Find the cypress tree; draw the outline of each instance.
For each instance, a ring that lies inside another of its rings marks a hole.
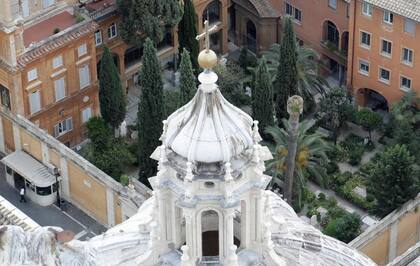
[[[297,51],[296,44],[296,40],[293,28],[293,24],[290,18],[285,18],[283,37],[280,47],[280,53],[279,64],[276,77],[275,84],[275,88],[276,102],[275,106],[276,111],[276,115],[278,123],[281,123],[282,119],[287,117],[287,99],[293,95],[299,95],[298,90]]]
[[[192,65],[190,58],[189,52],[184,48],[183,52],[182,53],[180,67],[180,106],[184,105],[190,101],[193,97],[195,93],[196,87],[195,76],[193,72]]]
[[[142,91],[138,111],[138,138],[139,174],[140,181],[147,185],[149,185],[147,178],[154,175],[156,171],[157,162],[150,158],[150,156],[156,147],[160,145],[159,140],[162,129],[161,121],[163,120],[164,109],[163,94],[163,85],[160,66],[156,53],[157,52],[151,40],[148,37],[145,42],[144,49],[143,64],[140,71],[139,85]]]
[[[252,102],[253,118],[259,121],[259,128],[260,132],[264,137],[265,127],[274,125],[273,108],[273,91],[272,84],[268,70],[266,60],[263,56],[259,65],[256,70],[254,84],[252,92]]]
[[[248,48],[244,46],[244,47],[241,48],[239,57],[238,62],[238,63],[242,69],[246,72],[248,65]]]
[[[123,121],[126,115],[126,105],[124,92],[123,92],[120,79],[117,68],[115,65],[109,50],[106,46],[104,50],[100,65],[99,78],[99,95],[100,109],[102,117],[106,123],[110,125],[113,129],[118,128]]]
[[[178,25],[179,47],[179,56],[183,53],[184,48],[188,50],[191,55],[190,59],[192,63],[193,70],[199,70],[198,60],[199,48],[199,44],[196,39],[197,33],[197,19],[194,5],[191,0],[184,0],[184,13],[182,19]]]
[[[118,10],[122,21],[120,24],[119,31],[124,41],[129,44],[134,45],[142,45],[146,37],[152,39],[156,46],[163,39],[166,26],[173,27],[177,25],[182,16],[182,7],[178,0],[118,0],[117,3]]]

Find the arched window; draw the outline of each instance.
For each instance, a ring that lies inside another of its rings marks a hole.
[[[246,44],[249,50],[255,53],[257,52],[257,46],[256,31],[256,27],[254,23],[250,20],[248,20],[246,27],[247,31],[246,40]]]
[[[215,0],[209,4],[203,12],[202,16],[203,20],[202,22],[203,24],[205,20],[208,20],[210,25],[219,21],[220,21],[221,15],[221,10],[219,1]]]

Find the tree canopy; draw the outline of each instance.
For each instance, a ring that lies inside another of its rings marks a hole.
[[[162,122],[164,118],[164,104],[163,85],[160,66],[156,53],[157,52],[150,39],[146,39],[144,49],[143,63],[140,72],[139,83],[141,91],[140,101],[138,111],[138,136],[139,148],[138,152],[139,158],[139,178],[144,184],[149,185],[147,179],[156,173],[157,162],[150,157],[154,150],[160,145],[159,140],[162,130]]]
[[[181,18],[183,13],[182,7],[180,1],[176,0],[117,0],[118,11],[119,11],[121,20],[120,27],[120,33],[124,41],[129,44],[139,46],[144,42],[146,38],[150,38],[156,46],[163,39],[166,26],[167,27],[173,27],[177,25]]]
[[[265,128],[269,126],[273,126],[274,124],[273,96],[272,82],[271,82],[267,67],[266,61],[264,58],[260,61],[260,65],[256,69],[254,85],[252,91],[252,104],[253,118],[259,121],[259,127],[261,135],[265,135]]]
[[[378,154],[366,167],[366,171],[369,178],[368,194],[371,194],[375,199],[373,210],[375,214],[383,217],[397,208],[401,206],[409,200],[414,198],[420,190],[419,184],[420,173],[414,157],[412,156],[404,145],[396,145],[387,148],[384,152]]]
[[[126,112],[126,105],[124,92],[123,92],[117,68],[115,65],[109,50],[107,46],[106,48],[105,46],[102,58],[100,62],[99,77],[99,99],[100,105],[101,115],[105,122],[113,128],[118,128],[125,118]]]
[[[296,49],[296,39],[293,28],[293,23],[290,18],[285,18],[283,37],[280,47],[280,52],[279,61],[276,78],[274,85],[274,93],[276,96],[276,103],[275,105],[276,115],[278,123],[287,117],[287,100],[293,95],[299,95],[298,90],[298,80],[297,59],[298,57]]]
[[[195,95],[196,89],[196,78],[193,71],[192,64],[190,60],[190,53],[184,48],[182,53],[180,67],[180,105],[184,105],[190,101],[193,97]]]
[[[192,64],[192,68],[196,71],[199,69],[198,60],[199,48],[199,44],[196,39],[197,33],[197,17],[194,5],[192,0],[184,0],[184,12],[181,20],[178,25],[179,52],[179,55],[182,55],[184,48],[191,54],[190,59]]]

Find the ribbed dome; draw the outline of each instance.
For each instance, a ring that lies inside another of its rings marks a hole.
[[[229,103],[222,95],[216,84],[217,76],[214,72],[207,70],[198,76],[201,83],[195,97],[187,104],[168,117],[166,131],[162,137],[162,141],[164,145],[189,161],[194,162],[213,163],[222,161],[226,162],[240,154],[245,150],[253,146],[252,128],[253,122],[252,118],[238,108]]]

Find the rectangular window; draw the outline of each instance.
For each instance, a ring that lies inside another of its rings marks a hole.
[[[296,8],[295,9],[295,14],[294,16],[295,20],[299,21],[300,23],[302,19],[302,14],[301,10],[300,10]]]
[[[350,16],[350,4],[346,3],[346,17],[349,18]]]
[[[384,11],[384,16],[383,18],[384,22],[388,24],[392,24],[393,22],[393,13],[389,11],[384,10],[386,11]]]
[[[98,46],[102,44],[102,35],[100,30],[98,30],[97,32],[96,30],[94,37],[95,35],[95,42],[96,46]]]
[[[404,32],[412,34],[415,34],[416,26],[416,22],[410,19],[405,19],[404,26]]]
[[[62,99],[66,97],[65,82],[65,78],[63,77],[54,81],[55,95],[55,99],[56,101],[60,101]]]
[[[80,57],[86,54],[87,54],[87,47],[86,43],[81,45],[78,47],[78,57]]]
[[[79,68],[79,75],[80,89],[82,89],[90,85],[90,80],[89,65],[82,66],[84,67]]]
[[[57,137],[61,136],[65,134],[73,129],[72,121],[72,117],[70,117],[66,119],[62,121],[61,121],[54,126],[54,136]]]
[[[85,123],[89,121],[89,120],[92,116],[92,108],[90,107],[88,107],[82,110],[82,123]]]
[[[401,76],[400,87],[402,90],[407,91],[411,90],[412,83],[411,79],[407,78],[408,77]]]
[[[285,6],[286,10],[285,9],[286,14],[287,14],[291,16],[293,16],[293,6],[291,4],[287,3],[286,4],[286,8]]]
[[[368,33],[362,31],[361,34],[361,44],[362,46],[366,46],[370,47],[371,43],[371,35]]]
[[[412,65],[413,61],[413,50],[412,50],[408,48],[403,48],[402,53],[402,59],[403,63],[408,65]]]
[[[0,89],[1,105],[5,107],[10,110],[11,108],[10,99],[10,95],[9,90],[5,87],[1,85],[0,84]]]
[[[392,44],[391,42],[386,40],[382,40],[381,43],[381,53],[386,55],[389,56],[392,54]]]
[[[330,8],[337,9],[337,0],[328,0],[328,4]]]
[[[54,58],[52,63],[53,69],[55,69],[63,65],[63,59],[61,55],[58,56]]]
[[[362,74],[367,75],[369,74],[370,66],[369,62],[368,62],[364,60],[359,60],[359,72]]]
[[[390,80],[390,71],[382,68],[380,68],[379,73],[379,79],[383,82],[387,83],[388,84]]]
[[[54,0],[44,0],[42,1],[43,5],[43,8],[46,8],[54,4]]]
[[[373,6],[371,4],[364,2],[362,4],[362,11],[363,15],[370,17],[372,16],[373,12]]]
[[[29,94],[29,101],[30,113],[33,114],[39,112],[41,109],[41,104],[40,91],[35,91]]]
[[[111,39],[117,36],[117,27],[115,23],[113,23],[109,26],[108,31],[108,39]]]
[[[30,82],[36,79],[37,79],[37,69],[35,68],[27,72],[27,76],[28,82]]]

